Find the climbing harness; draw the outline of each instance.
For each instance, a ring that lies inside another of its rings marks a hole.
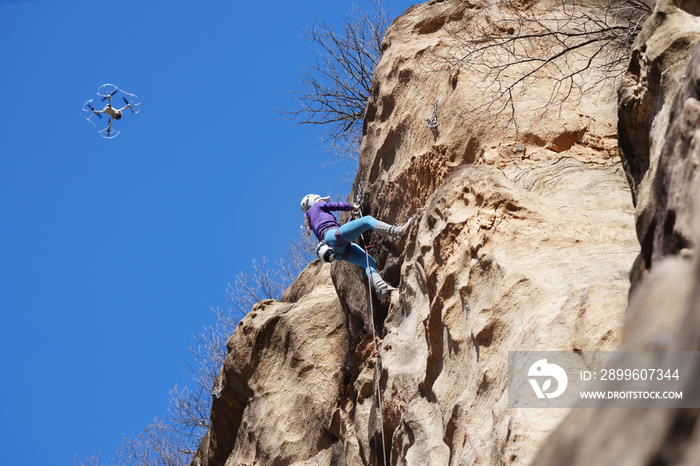
[[[315,248],[315,253],[320,260],[325,263],[332,263],[335,258],[335,253],[331,247],[322,239]],[[330,197],[323,198],[319,195],[311,194],[304,197],[301,203],[301,208],[305,212],[315,203],[322,200],[328,200]],[[339,244],[340,245],[347,245],[343,251],[341,258],[347,262],[350,250],[349,243],[340,234],[339,229],[336,229],[335,233],[335,237]],[[325,231],[321,236],[325,238]]]
[[[426,120],[428,129],[432,129],[438,127],[437,111],[439,100],[434,101],[433,112],[432,118],[427,118]]]
[[[327,263],[332,263],[335,258],[335,253],[331,247],[324,241],[320,241],[316,247],[315,252],[317,256],[322,262]],[[340,245],[346,245],[346,246],[342,254],[342,259],[347,262],[350,250],[349,242],[344,239],[340,234],[339,229],[336,229],[335,234],[336,239]]]
[[[335,235],[336,240],[338,241],[340,245],[345,245],[350,243],[343,238],[342,237],[339,231],[339,229],[337,229],[334,235]]]

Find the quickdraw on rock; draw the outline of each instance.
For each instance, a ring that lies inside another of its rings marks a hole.
[[[433,110],[433,114],[431,118],[426,118],[427,126],[430,129],[436,128],[438,126],[437,111],[439,100],[436,100],[434,103]]]

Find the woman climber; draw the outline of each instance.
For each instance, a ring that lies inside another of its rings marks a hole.
[[[359,212],[360,206],[344,202],[329,202],[330,197],[323,198],[316,194],[309,194],[302,199],[301,207],[305,214],[305,222],[307,234],[313,232],[320,242],[316,249],[320,258],[328,263],[332,260],[344,260],[364,268],[370,281],[380,295],[385,295],[397,289],[387,284],[378,273],[375,260],[370,256],[358,245],[353,243],[360,235],[370,229],[381,235],[393,237],[403,237],[407,232],[413,221],[412,217],[401,227],[389,225],[370,216],[364,216],[340,226],[331,211],[352,211]],[[328,251],[323,251],[323,247],[327,247]]]

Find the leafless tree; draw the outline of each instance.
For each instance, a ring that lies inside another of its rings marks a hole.
[[[193,452],[194,446],[190,439],[173,431],[164,420],[156,419],[138,434],[124,437],[114,456],[110,458],[109,463],[103,463],[101,454],[97,453],[79,460],[75,454],[74,459],[74,466],[81,466],[188,466]]]
[[[229,284],[227,290],[230,306],[226,309],[212,308],[216,315],[216,323],[205,327],[202,333],[192,335],[196,343],[189,348],[193,361],[183,363],[184,369],[194,383],[194,389],[186,388],[180,389],[176,386],[170,393],[169,417],[164,422],[172,430],[191,439],[199,439],[205,434],[209,424],[209,416],[214,385],[227,353],[226,343],[231,336],[241,318],[258,302],[265,299],[278,299],[286,287],[285,275],[281,269],[268,267],[269,262],[264,258],[261,263],[253,259],[253,272],[252,277],[242,271],[236,276],[233,285]]]
[[[271,268],[267,259],[263,258],[262,263],[253,259],[251,276],[241,271],[227,288],[229,308],[212,308],[216,316],[216,323],[205,327],[203,332],[193,335],[195,343],[190,349],[193,362],[185,362],[183,366],[193,382],[193,388],[186,387],[181,389],[176,386],[170,393],[169,415],[163,419],[157,419],[137,435],[124,438],[114,457],[110,458],[110,466],[178,466],[188,464],[201,438],[208,430],[212,396],[216,389],[214,385],[227,353],[226,343],[233,333],[238,323],[257,302],[266,299],[278,299],[287,287],[312,258],[313,245],[301,234],[297,240],[291,241],[286,252],[287,260],[281,259],[279,264]],[[73,457],[75,466],[103,466],[101,453],[97,453],[84,458]]]
[[[187,438],[172,431],[165,421],[158,419],[146,427],[140,434],[124,438],[122,444],[117,450],[116,456],[112,464],[116,466],[188,466],[193,452],[193,445]]]
[[[80,459],[76,453],[73,457],[74,461],[74,466],[101,466],[102,464],[101,453],[94,453],[94,454]]]
[[[278,110],[281,115],[292,118],[299,118],[299,124],[321,128],[319,134],[325,147],[333,153],[334,157],[331,161],[350,160],[356,169],[363,120],[372,82],[374,71],[382,52],[381,46],[384,34],[389,24],[388,9],[384,7],[381,0],[366,0],[367,7],[363,8],[359,3],[355,3],[350,14],[343,16],[343,25],[340,31],[325,22],[314,21],[304,32],[303,37],[312,43],[313,63],[297,72],[297,77],[304,90],[300,91],[286,91],[299,106],[290,110],[286,108]]]
[[[314,251],[317,244],[316,240],[311,236],[305,234],[303,225],[298,237],[290,241],[284,258],[280,258],[280,262],[276,263],[281,273],[281,278],[288,286],[309,263],[316,259]]]
[[[545,84],[550,91],[550,98],[542,107],[547,108],[583,94],[603,81],[617,81],[624,73],[632,44],[653,7],[653,0],[603,0],[596,2],[577,0],[556,0],[531,5],[522,0],[509,0],[476,10],[459,22],[454,22],[449,29],[453,46],[450,53],[440,58],[442,71],[471,73],[481,80],[481,89],[484,100],[475,105],[469,113],[481,119],[506,114],[517,130],[516,101],[530,86]]]
[[[279,299],[286,288],[313,258],[313,245],[302,234],[295,240],[290,242],[285,255],[287,259],[283,258],[271,268],[267,259],[263,258],[262,262],[252,261],[253,272],[250,276],[242,271],[236,276],[233,283],[227,287],[229,308],[212,308],[216,315],[216,323],[205,327],[202,333],[192,335],[196,344],[190,347],[193,362],[183,363],[185,370],[194,384],[194,389],[175,387],[170,393],[169,417],[163,421],[167,427],[191,440],[201,438],[208,428],[212,394],[216,395],[215,381],[227,355],[226,343],[233,333],[238,323],[257,302],[267,299]]]

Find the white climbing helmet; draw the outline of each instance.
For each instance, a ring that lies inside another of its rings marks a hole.
[[[327,201],[330,199],[330,195],[324,198],[317,194],[307,194],[302,200],[300,205],[302,210],[305,212],[315,203],[321,201]]]

